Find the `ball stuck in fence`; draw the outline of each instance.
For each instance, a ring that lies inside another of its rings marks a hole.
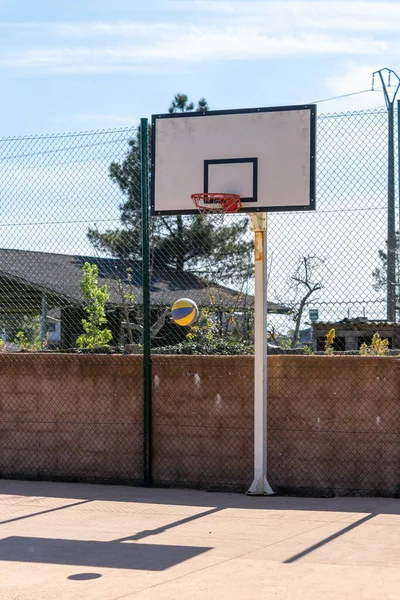
[[[193,300],[187,298],[183,298],[178,300],[173,304],[171,313],[173,319],[175,323],[181,326],[187,326],[191,325],[197,321],[199,313],[198,308],[196,304]]]

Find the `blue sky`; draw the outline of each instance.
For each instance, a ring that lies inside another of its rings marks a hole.
[[[372,71],[385,66],[400,70],[400,3],[356,1],[338,2],[312,2],[151,0],[70,0],[66,2],[51,0],[0,0],[0,39],[1,115],[0,136],[84,130],[135,125],[140,117],[166,111],[175,92],[185,92],[195,101],[204,95],[213,109],[305,103],[370,88]],[[380,91],[320,104],[320,112],[381,106],[384,102]]]

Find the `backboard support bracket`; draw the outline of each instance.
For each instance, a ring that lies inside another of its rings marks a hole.
[[[260,231],[264,231],[265,232],[267,228],[267,214],[264,212],[260,213],[249,213],[248,215],[250,218],[250,230],[254,232]]]

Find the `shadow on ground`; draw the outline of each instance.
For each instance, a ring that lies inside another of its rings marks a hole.
[[[162,571],[201,554],[211,549],[207,547],[183,546],[126,543],[116,542],[82,541],[63,539],[39,538],[13,536],[0,540],[0,561],[57,564],[89,567],[142,570],[149,571]]]
[[[380,514],[400,514],[400,499],[396,498],[374,497],[346,497],[316,498],[293,496],[248,496],[238,493],[213,492],[185,489],[159,488],[146,488],[112,485],[14,480],[0,480],[0,495],[11,495],[27,497],[60,498],[68,500],[74,500],[77,504],[98,501],[124,502],[146,504],[202,507],[222,510],[230,508],[242,509],[311,511],[372,513],[377,509]]]

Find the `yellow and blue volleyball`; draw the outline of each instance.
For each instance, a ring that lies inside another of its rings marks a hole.
[[[172,309],[172,318],[174,322],[181,326],[189,326],[197,321],[199,312],[196,303],[192,300],[187,298],[183,298],[178,300],[173,304]]]

